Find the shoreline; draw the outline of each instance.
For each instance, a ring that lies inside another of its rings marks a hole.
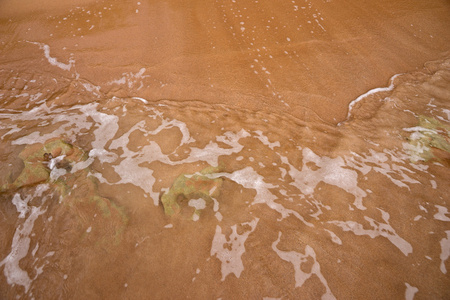
[[[197,99],[212,104],[220,103],[252,110],[279,110],[307,120],[316,114],[327,123],[338,124],[347,118],[351,103],[372,89],[385,86],[392,75],[420,70],[426,62],[446,58],[449,48],[450,5],[437,1],[427,7],[418,2],[410,3],[407,12],[403,7],[383,1],[335,6],[333,2],[273,6],[269,4],[246,2],[225,4],[202,4],[198,1],[178,6],[169,2],[132,2],[104,4],[92,1],[81,1],[72,5],[67,3],[51,4],[46,12],[24,0],[30,6],[6,8],[10,2],[4,2],[0,13],[3,35],[3,62],[7,62],[5,67],[19,71],[23,66],[8,63],[25,57],[37,57],[31,63],[38,72],[45,69],[67,78],[67,73],[47,68],[36,55],[35,50],[18,46],[19,41],[28,40],[49,46],[45,55],[68,66],[73,63],[79,78],[101,88],[105,94],[149,99],[170,99],[174,100]],[[136,81],[135,85],[115,87],[108,83],[121,80],[124,76]],[[32,16],[29,20],[23,18],[27,15]],[[21,48],[18,53],[10,52]],[[145,72],[138,76],[143,67]]]

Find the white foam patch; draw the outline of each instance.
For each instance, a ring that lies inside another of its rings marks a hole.
[[[358,175],[356,171],[348,169],[348,167],[343,158],[339,157],[334,158],[317,156],[313,151],[308,148],[304,148],[302,153],[303,155],[303,165],[301,171],[292,166],[286,157],[280,155],[281,161],[290,167],[288,174],[292,177],[294,182],[290,184],[296,187],[305,195],[312,196],[314,193],[316,186],[321,182],[336,186],[351,194],[355,197],[354,205],[361,210],[365,210],[362,201],[367,194],[365,191],[358,187]],[[308,166],[309,163],[313,163],[315,167]]]
[[[446,238],[441,239],[440,243],[441,249],[440,260],[441,258],[440,270],[443,274],[447,274],[447,270],[445,264],[446,260],[450,257],[450,232],[449,230],[445,231],[445,232],[447,236]]]
[[[96,108],[98,104],[94,103],[79,107],[81,112],[90,117],[96,122],[97,129],[93,132],[95,139],[92,143],[92,147],[95,149],[103,149],[108,141],[112,139],[115,135],[119,127],[118,122],[118,117],[114,115],[109,115],[104,113],[98,112]]]
[[[58,61],[55,57],[51,57],[50,54],[50,49],[49,45],[43,43],[33,42],[28,42],[32,44],[38,45],[40,49],[44,50],[44,55],[50,64],[64,70],[69,71],[74,66],[75,62],[72,58],[70,59],[68,64],[63,63]]]
[[[431,185],[433,189],[436,189],[437,188],[437,184],[435,180],[430,180]]]
[[[87,116],[80,113],[79,109],[84,106],[74,106],[70,108],[58,109],[50,109],[45,103],[29,111],[18,114],[1,114],[0,118],[9,118],[16,121],[37,120],[41,120],[44,122],[48,121],[54,123],[61,123],[62,125],[52,132],[43,134],[36,131],[12,141],[11,144],[16,145],[27,145],[37,143],[43,143],[52,138],[63,136],[76,136],[80,131],[89,129],[94,124],[88,121]],[[93,105],[95,109],[96,104],[88,104],[86,109]]]
[[[38,251],[39,247],[39,243],[36,243],[36,245],[34,249],[32,251],[32,256],[34,257],[35,256],[37,251]]]
[[[137,88],[138,90],[144,87],[143,80],[148,77],[150,77],[150,75],[144,75],[145,71],[146,73],[146,68],[142,68],[137,72],[136,73],[130,72],[122,73],[122,77],[119,79],[113,80],[107,83],[110,85],[125,85],[129,87],[127,88],[132,88],[139,84]]]
[[[414,295],[419,291],[417,287],[414,287],[407,283],[405,283],[406,287],[405,296],[405,300],[412,300],[414,299]]]
[[[91,117],[96,123],[96,128],[93,133],[96,139],[91,143],[93,149],[89,153],[90,158],[98,157],[101,162],[113,162],[117,157],[115,154],[111,153],[105,149],[105,145],[114,137],[117,132],[119,128],[118,122],[119,118],[114,115],[109,115],[104,113],[98,112],[96,108],[98,104],[94,103],[79,107],[81,111],[87,116]]]
[[[71,172],[73,173],[81,169],[86,168],[93,162],[94,158],[98,158],[102,162],[112,162],[118,157],[105,149],[106,144],[114,137],[118,129],[118,117],[113,115],[102,113],[97,110],[98,103],[91,103],[86,105],[77,105],[70,108],[52,109],[43,104],[28,112],[24,112],[20,114],[9,114],[9,117],[15,120],[42,120],[43,122],[50,121],[53,123],[61,123],[62,125],[56,128],[53,132],[43,133],[36,131],[12,141],[12,145],[25,145],[37,143],[43,143],[52,138],[57,138],[63,136],[76,136],[82,131],[92,129],[95,125],[96,129],[93,132],[95,139],[92,143],[92,148],[86,161],[81,161],[74,165]],[[62,170],[58,173],[56,169],[53,174],[55,178],[63,174]],[[7,117],[5,113],[1,117]]]
[[[411,133],[408,140],[414,141],[418,141],[414,144],[408,143],[403,143],[403,148],[410,156],[412,161],[425,161],[425,159],[419,155],[421,154],[430,151],[430,147],[428,145],[426,141],[428,141],[430,135],[439,135],[441,130],[436,129],[432,129],[419,126],[414,126],[416,127],[404,128],[403,130]]]
[[[312,275],[316,275],[322,283],[326,289],[325,294],[322,295],[321,299],[336,299],[328,285],[328,284],[320,269],[320,265],[316,258],[316,254],[314,250],[310,245],[306,245],[304,254],[294,251],[282,251],[277,248],[281,238],[281,232],[279,232],[278,237],[276,241],[272,243],[272,248],[282,260],[292,263],[294,269],[295,283],[295,287],[301,287]],[[313,259],[314,263],[311,268],[311,272],[309,273],[303,271],[301,267],[302,263],[308,262],[309,257]]]
[[[174,165],[182,162],[175,163],[170,160],[167,155],[163,154],[159,145],[153,141],[149,141],[148,145],[144,146],[136,152],[131,150],[127,146],[129,143],[129,136],[135,131],[140,131],[146,134],[156,134],[165,128],[171,128],[174,124],[187,130],[187,128],[175,122],[165,122],[153,131],[148,131],[145,127],[145,122],[141,121],[136,124],[126,133],[111,142],[110,149],[122,149],[123,153],[120,157],[124,159],[119,164],[113,166],[115,171],[121,178],[117,183],[130,183],[141,188],[152,197],[155,205],[158,205],[159,197],[159,193],[153,192],[152,188],[156,180],[153,175],[153,170],[140,165],[143,163],[150,163],[155,161],[159,161],[170,165]],[[182,141],[186,143],[190,141],[189,132],[185,130]]]
[[[0,138],[0,140],[2,140],[7,136],[17,132],[20,132],[22,129],[15,124],[12,124],[7,127],[8,126],[1,126],[4,124],[0,124],[0,129],[10,129],[9,131],[3,134]],[[1,116],[3,114],[0,114],[0,118]]]
[[[0,266],[4,266],[4,274],[9,285],[19,285],[24,287],[27,294],[33,281],[41,272],[38,270],[36,277],[32,279],[30,278],[28,273],[19,266],[20,261],[28,254],[31,240],[30,236],[33,229],[34,223],[39,216],[47,211],[41,207],[34,206],[30,206],[29,203],[34,197],[41,197],[43,192],[50,187],[46,184],[37,185],[34,195],[29,195],[24,199],[21,198],[19,194],[15,194],[12,201],[19,213],[19,219],[26,219],[23,223],[16,226],[16,230],[12,241],[10,253],[0,262]],[[43,202],[46,200],[43,197]]]
[[[195,208],[197,210],[201,210],[205,208],[206,208],[206,201],[204,199],[200,198],[198,199],[193,199],[189,200],[188,205],[189,206]]]
[[[438,220],[443,221],[449,222],[450,220],[450,219],[447,215],[449,214],[447,207],[442,206],[438,205],[435,205],[435,206],[438,210],[438,214],[437,212],[434,216],[434,219]]]
[[[257,217],[253,221],[240,224],[243,226],[248,225],[251,229],[240,234],[237,233],[237,225],[231,226],[232,232],[227,240],[226,236],[222,233],[222,229],[218,224],[216,227],[216,231],[212,242],[211,251],[210,250],[211,256],[216,256],[221,261],[222,265],[221,264],[222,281],[224,281],[227,276],[232,273],[238,278],[239,278],[244,268],[244,266],[241,258],[243,253],[245,253],[245,242],[250,234],[254,231],[259,220]]]
[[[325,229],[325,231],[326,231],[330,234],[331,238],[331,240],[335,243],[339,245],[342,245],[342,240],[333,232],[329,230]]]
[[[420,126],[413,126],[415,127],[403,128],[403,130],[407,132],[411,132],[410,140],[417,140],[423,137],[423,135],[422,133],[434,134],[438,134],[439,133],[438,130],[434,129],[427,128]]]
[[[56,181],[59,177],[63,176],[68,172],[65,169],[61,168],[52,168],[50,174],[50,178],[52,181]]]
[[[137,151],[133,151],[128,148],[130,134],[136,130],[140,131],[146,135],[156,134],[167,128],[179,127],[183,135],[180,145],[194,142],[185,123],[175,120],[168,121],[163,119],[163,123],[156,129],[152,131],[148,131],[145,127],[145,122],[142,121],[136,124],[127,132],[120,137],[112,141],[109,148],[112,149],[122,149],[123,153],[121,156],[122,159],[119,164],[113,166],[115,171],[122,178],[116,183],[130,183],[141,188],[152,197],[155,205],[158,205],[159,199],[159,193],[154,192],[152,188],[156,180],[153,175],[153,170],[146,167],[141,166],[142,163],[150,163],[156,161],[169,165],[176,165],[202,161],[206,162],[213,166],[217,166],[219,156],[224,155],[229,155],[241,151],[243,147],[239,142],[239,139],[250,135],[244,129],[237,133],[226,132],[221,136],[216,137],[217,140],[228,145],[230,148],[222,148],[216,143],[211,142],[202,149],[198,148],[192,147],[188,157],[182,160],[176,161],[172,161],[167,155],[163,154],[159,145],[153,141],[149,141],[147,145],[142,147]]]
[[[371,95],[383,92],[388,92],[393,90],[394,86],[394,81],[397,77],[401,75],[402,74],[397,74],[390,78],[390,85],[387,87],[377,88],[370,90],[364,94],[360,95],[359,97],[354,100],[350,102],[348,109],[347,120],[350,118],[353,108],[356,104],[365,98]]]
[[[138,165],[144,162],[159,161],[171,165],[185,163],[191,161],[198,161],[197,157],[207,156],[206,161],[217,161],[218,155],[229,154],[242,149],[243,145],[234,145],[234,149],[223,149],[215,152],[210,149],[199,149],[188,159],[180,162],[174,163],[165,155],[161,151],[158,144],[152,142],[138,152],[130,151],[126,146],[129,140],[129,135],[135,130],[139,130],[148,135],[156,134],[167,128],[179,127],[182,135],[181,145],[195,141],[190,136],[189,131],[185,123],[175,120],[168,120],[161,118],[162,124],[153,131],[147,131],[143,121],[137,124],[120,138],[113,140],[119,128],[117,116],[98,112],[96,102],[85,105],[77,105],[67,109],[51,109],[44,104],[30,111],[19,114],[2,114],[0,117],[18,120],[36,120],[51,121],[55,123],[60,122],[64,125],[59,126],[52,132],[43,134],[36,131],[12,141],[12,144],[21,145],[26,144],[43,143],[50,139],[64,135],[69,136],[77,136],[80,131],[96,128],[93,132],[95,139],[92,143],[92,149],[89,153],[89,158],[74,165],[72,169],[72,173],[90,166],[96,157],[102,162],[112,162],[117,160],[117,155],[105,149],[108,142],[112,140],[110,149],[124,148],[124,160],[117,166],[113,166],[122,179],[121,183],[132,183],[142,188],[151,195],[157,206],[158,194],[150,190],[154,183],[153,171]],[[241,137],[236,137],[230,133],[223,139],[229,146]],[[56,178],[62,174],[56,170],[53,175]],[[159,112],[154,113],[160,116]],[[241,136],[246,135],[242,132]]]
[[[256,136],[263,144],[267,146],[272,150],[274,150],[275,147],[280,147],[280,142],[278,141],[271,143],[273,142],[270,142],[267,136],[265,136],[261,130],[256,131],[254,132],[259,136]]]
[[[146,134],[155,135],[159,133],[163,130],[170,129],[176,127],[179,129],[182,134],[182,138],[179,145],[180,146],[194,142],[196,142],[194,138],[190,136],[190,134],[189,130],[187,126],[184,122],[179,121],[175,119],[170,120],[163,118],[161,113],[158,111],[154,109],[152,109],[155,115],[161,118],[161,125],[157,128],[154,130],[150,131]]]
[[[352,152],[352,156],[344,156],[347,166],[359,171],[365,175],[372,171],[374,171],[388,178],[391,182],[399,187],[410,189],[409,184],[420,184],[420,181],[414,179],[408,176],[416,172],[405,167],[403,164],[409,160],[409,156],[389,150],[385,149],[384,152],[377,152],[372,149],[370,149],[368,153],[360,155]],[[424,169],[421,165],[414,165],[413,167],[420,170]]]
[[[151,140],[148,145],[144,146],[136,152],[131,150],[127,147],[130,134],[137,130],[146,133],[145,122],[141,121],[136,124],[127,132],[120,137],[111,142],[110,149],[122,149],[123,153],[120,157],[124,159],[119,164],[114,166],[114,170],[121,178],[117,183],[130,183],[141,188],[152,197],[155,205],[158,205],[159,193],[153,192],[152,188],[156,180],[153,175],[153,170],[140,165],[145,162],[150,163],[154,161],[159,161],[170,165],[174,164],[167,156],[163,154],[158,144]],[[157,133],[161,131],[161,125],[152,133]]]
[[[158,205],[159,193],[153,192],[152,187],[156,181],[153,175],[153,170],[142,166],[141,163],[149,163],[153,161],[162,161],[169,164],[172,162],[162,153],[158,144],[151,141],[149,145],[142,147],[139,152],[134,152],[123,146],[117,146],[117,148],[122,148],[124,153],[120,156],[125,158],[117,165],[112,166],[116,172],[120,176],[120,180],[114,184],[122,183],[123,184],[130,183],[141,188],[150,195],[153,200],[155,205]],[[119,142],[125,137],[123,135],[120,139],[114,140],[110,147],[111,149],[115,149],[116,145],[113,143],[119,141],[117,144],[126,145],[126,143]]]
[[[215,215],[216,219],[220,222],[222,221],[223,217],[221,213],[220,212],[216,212]]]
[[[269,191],[271,189],[278,188],[278,186],[274,185],[264,182],[264,178],[260,175],[251,167],[247,167],[243,169],[236,171],[232,173],[219,173],[208,175],[211,178],[225,177],[243,186],[244,188],[253,189],[256,191],[256,195],[251,205],[260,204],[266,204],[267,206],[281,214],[283,219],[291,215],[293,215],[303,222],[306,226],[313,227],[313,224],[308,222],[297,212],[293,210],[287,209],[282,205],[276,202],[277,197]]]
[[[349,231],[359,236],[364,235],[374,238],[380,236],[387,238],[391,243],[395,246],[406,256],[412,253],[413,249],[410,243],[405,240],[399,236],[389,223],[389,219],[390,217],[388,213],[380,209],[378,209],[381,213],[382,218],[386,223],[381,223],[369,217],[365,216],[363,217],[369,224],[373,229],[364,229],[363,225],[358,223],[354,221],[328,221],[328,223],[333,224],[339,227],[344,231]]]
[[[16,94],[15,98],[25,97],[29,97],[30,95],[27,93],[22,93],[17,95]]]
[[[16,209],[19,214],[18,218],[25,218],[25,216],[29,211],[28,203],[31,198],[30,196],[29,196],[24,199],[21,198],[20,194],[15,194],[11,202],[16,206]]]
[[[447,120],[445,121],[450,121],[450,109],[446,109],[444,108],[443,107],[442,112],[446,114]]]
[[[145,99],[140,97],[132,97],[132,99],[138,100],[145,104],[146,104],[150,103]]]
[[[85,80],[79,79],[78,80],[84,88],[87,91],[91,93],[97,97],[98,98],[102,95],[100,86],[93,85],[93,84]]]
[[[414,145],[410,143],[402,143],[404,149],[407,154],[408,152],[412,161],[425,161],[425,159],[421,156],[419,155],[421,154],[429,151],[430,149],[429,147],[422,143],[418,143]]]
[[[229,132],[225,132],[223,135],[216,137],[216,140],[225,144],[231,148],[221,148],[217,143],[213,142],[209,142],[203,149],[192,147],[189,157],[183,160],[183,163],[190,163],[199,161],[203,161],[207,162],[210,166],[218,166],[218,160],[219,156],[226,155],[230,155],[234,153],[238,153],[245,147],[239,143],[239,139],[251,136],[248,132],[242,129],[237,133]]]

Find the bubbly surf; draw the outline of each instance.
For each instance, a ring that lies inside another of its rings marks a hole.
[[[336,125],[305,108],[306,114],[289,113],[292,102],[277,87],[275,66],[262,61],[273,55],[263,45],[256,47],[259,27],[251,26],[252,18],[244,19],[246,8],[232,2],[217,4],[241,45],[251,58],[251,68],[282,109],[258,108],[197,100],[148,97],[149,86],[170,87],[171,78],[156,78],[148,65],[133,65],[98,84],[87,75],[76,53],[67,53],[61,57],[49,44],[35,40],[24,40],[17,44],[34,55],[27,60],[43,70],[1,72],[0,111],[0,238],[0,298],[49,299],[193,298],[200,299],[235,299],[241,297],[259,299],[438,298],[449,297],[450,217],[448,200],[450,165],[450,59],[427,62],[422,69],[394,75],[386,86],[372,89],[349,102],[348,114]],[[292,1],[288,8],[297,16],[307,17],[307,34],[327,34],[331,29],[327,20],[312,1]],[[95,12],[79,7],[63,18],[88,18],[73,35],[89,34],[105,24],[96,21],[114,11],[106,5]],[[296,37],[285,36],[287,56],[294,60],[301,55],[288,47]],[[131,11],[138,16],[146,8],[139,1]],[[267,22],[267,32],[278,26]],[[217,24],[210,20],[209,35]],[[204,86],[214,89],[214,84],[205,80]]]

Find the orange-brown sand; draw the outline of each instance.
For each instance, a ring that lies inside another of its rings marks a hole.
[[[450,135],[450,2],[445,0],[411,1],[364,0],[223,0],[205,1],[111,0],[0,0],[0,299],[343,299],[450,299],[449,139]],[[172,187],[184,177],[205,190],[191,194]],[[172,195],[182,209],[173,216],[166,216],[162,201]],[[392,75],[398,74],[393,85],[354,103],[354,99],[375,88],[389,86]],[[194,206],[206,205],[194,222]]]
[[[448,1],[327,1],[207,1],[44,1],[18,0],[0,2],[0,11],[2,52],[1,63],[10,62],[16,51],[31,51],[29,45],[21,44],[24,40],[41,42],[50,46],[52,56],[66,63],[73,53],[77,73],[84,79],[108,91],[107,82],[119,78],[122,73],[129,72],[136,73],[144,66],[147,77],[143,85],[120,90],[121,96],[139,96],[148,99],[198,100],[210,103],[223,103],[243,108],[285,111],[303,119],[314,119],[314,113],[327,122],[337,123],[346,117],[348,104],[358,96],[373,88],[387,85],[390,76],[420,68],[428,61],[445,57],[450,45],[450,6]]]

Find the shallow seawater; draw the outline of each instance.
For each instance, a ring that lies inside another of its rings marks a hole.
[[[427,62],[423,69],[393,76],[388,87],[380,87],[358,97],[350,104],[347,118],[336,125],[323,121],[311,111],[296,115],[263,106],[259,109],[208,101],[149,99],[143,91],[155,80],[144,65],[131,65],[131,71],[96,84],[80,75],[75,55],[57,56],[49,45],[29,39],[3,48],[5,56],[0,75],[0,299],[7,299],[315,299],[445,299],[450,297],[450,204],[450,59]],[[87,31],[98,26],[116,26],[106,22],[84,25]],[[251,27],[242,24],[237,30],[247,34]],[[316,26],[323,27],[315,14]],[[94,56],[98,48],[87,51]]]
[[[449,144],[449,61],[428,63],[427,71],[400,75],[394,78],[392,87],[372,94],[353,104],[348,119],[337,126],[316,122],[306,122],[284,115],[263,111],[255,112],[198,102],[148,101],[141,98],[104,98],[76,81],[71,94],[74,104],[61,103],[60,98],[30,102],[29,108],[0,109],[2,149],[1,236],[2,297],[49,298],[134,298],[149,295],[156,298],[193,298],[273,297],[342,298],[367,296],[368,291],[360,286],[370,286],[370,294],[397,298],[409,293],[420,293],[426,298],[448,297],[450,233],[448,203],[449,153],[432,143],[442,137],[444,146]],[[189,193],[171,187],[182,174],[196,182],[203,182],[208,188],[207,192]],[[180,206],[173,216],[166,215],[160,199],[172,189]],[[28,87],[26,98],[38,97],[41,87],[35,81],[22,79]],[[26,96],[4,86],[3,93],[10,99]],[[421,120],[427,124],[436,121],[437,127],[420,125]]]

